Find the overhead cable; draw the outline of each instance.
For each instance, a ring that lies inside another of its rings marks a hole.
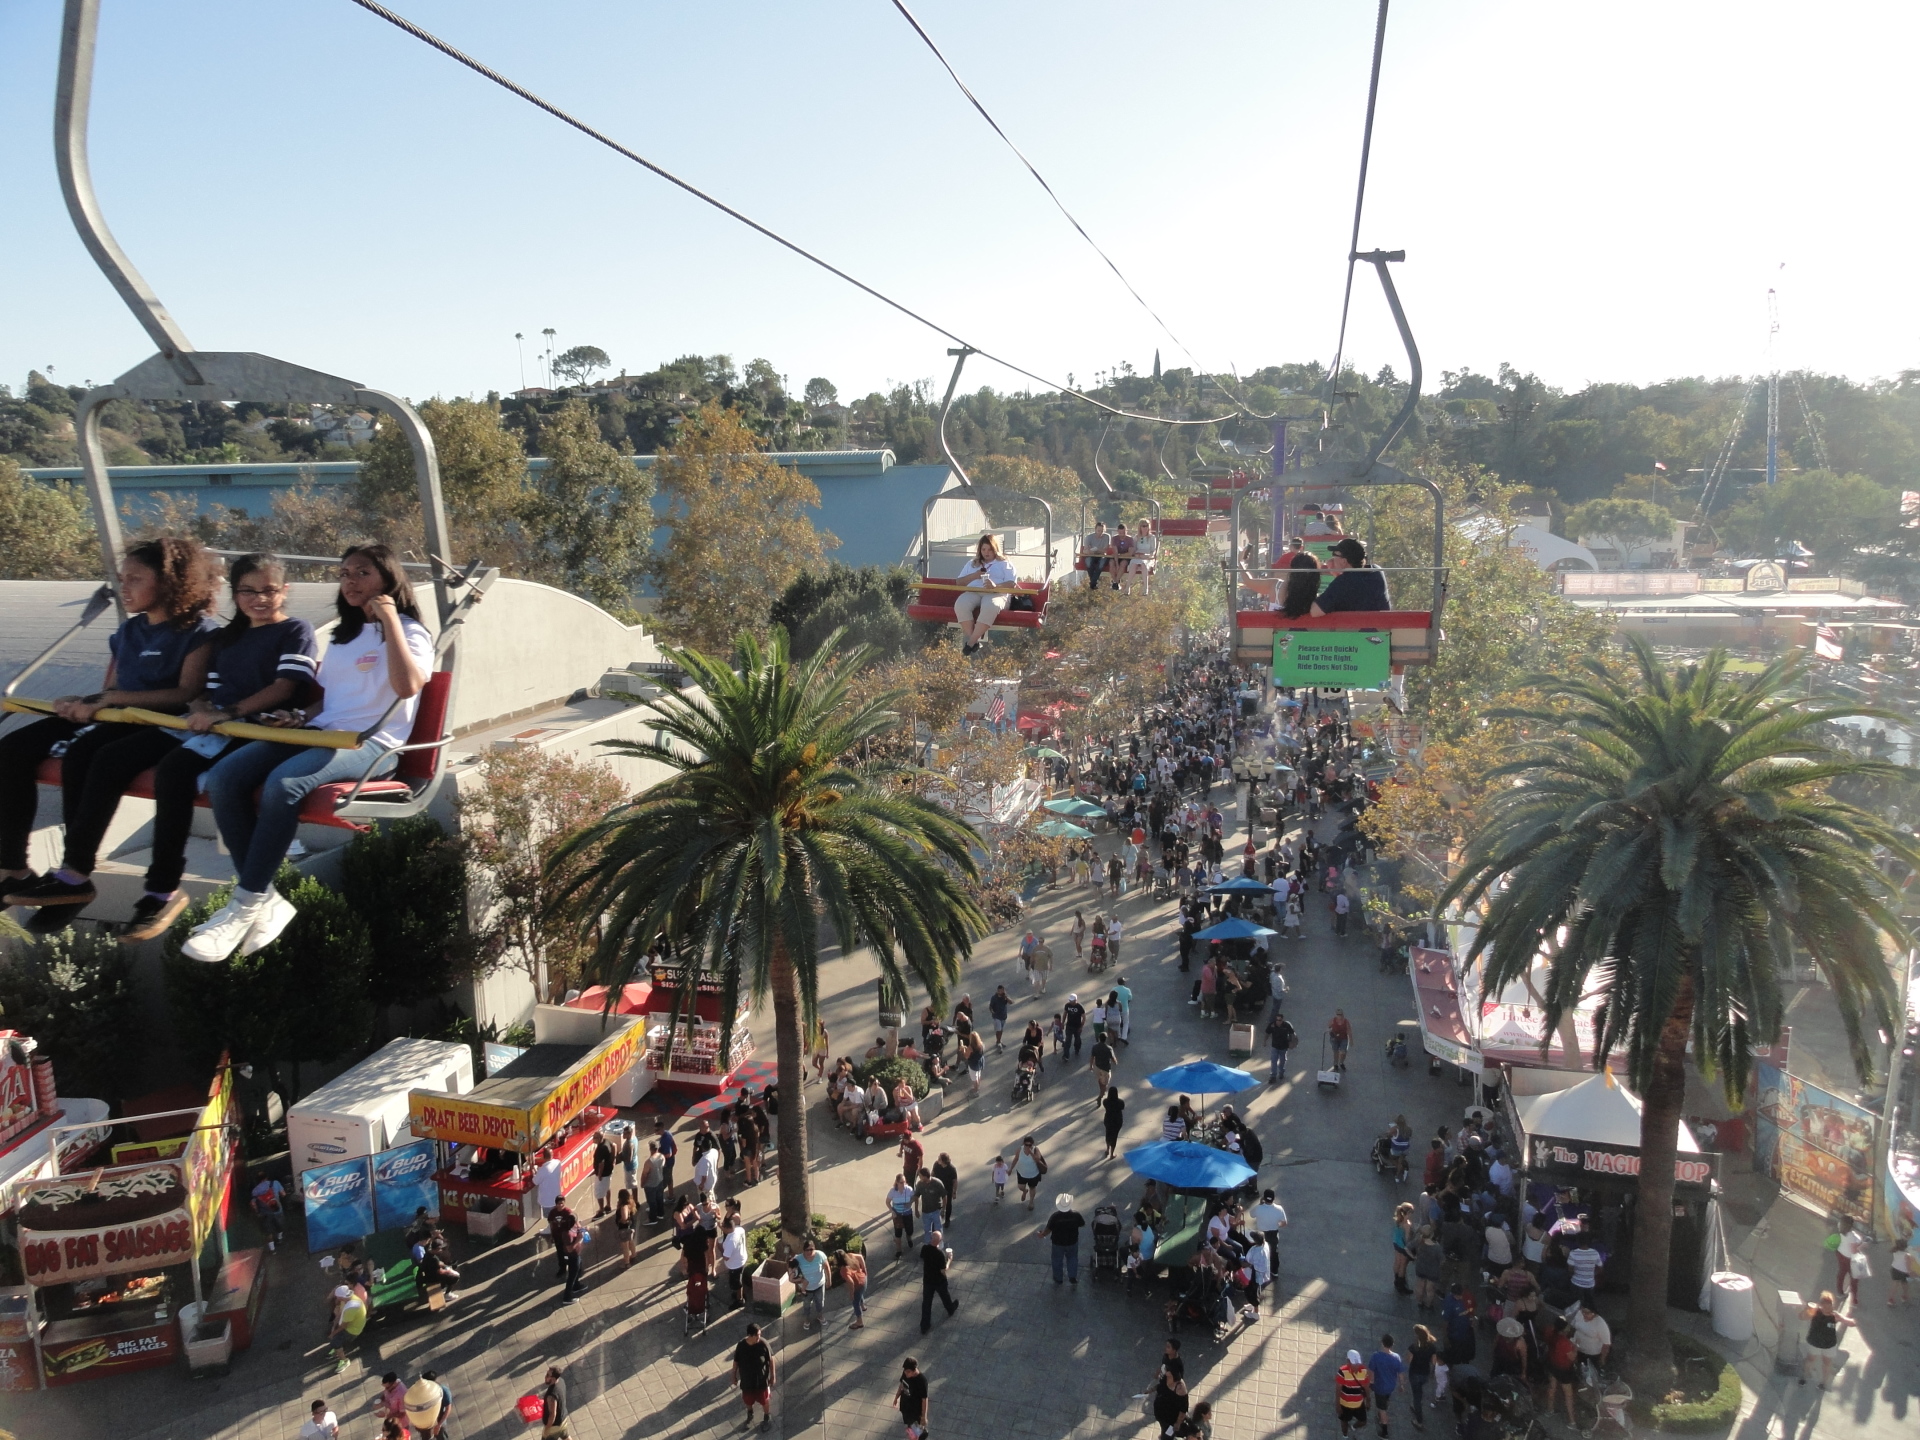
[[[1030,370],[974,344],[723,201],[669,171],[374,0],[350,0],[355,5],[384,20],[469,69],[784,248],[934,332],[1019,375],[1079,399],[1112,415],[1153,424],[1191,426],[1212,425],[1236,417],[1232,414],[1208,419],[1174,420],[1124,410]]]
[[[1128,292],[1162,330],[1193,362],[1196,370],[1205,373],[1198,358],[1141,294],[1114,261],[1066,206],[1054,189],[963,80],[924,27],[902,0],[890,0],[894,7],[916,33],[980,116],[1018,159],[1066,220],[1107,266]],[[1237,402],[1257,419],[1270,419],[1276,417],[1254,414],[1243,398],[1236,395]]]
[[[1389,0],[1379,0],[1370,79],[1356,194],[1356,198],[1338,341],[1335,356],[1326,381],[1328,400],[1341,370],[1354,279],[1367,178],[1389,4]]]

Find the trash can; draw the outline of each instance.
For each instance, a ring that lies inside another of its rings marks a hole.
[[[197,1301],[181,1306],[178,1315],[190,1376],[227,1374],[232,1354],[232,1333],[229,1321],[223,1317],[210,1322],[205,1319],[206,1303]]]
[[[1713,1329],[1716,1334],[1741,1344],[1754,1336],[1754,1289],[1752,1279],[1738,1272],[1714,1272],[1710,1279],[1712,1293],[1711,1312]]]

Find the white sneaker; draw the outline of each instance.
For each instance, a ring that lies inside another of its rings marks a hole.
[[[249,957],[277,939],[297,913],[297,909],[274,889],[270,887],[257,919],[241,944],[239,954]]]
[[[193,959],[208,963],[219,963],[230,957],[248,935],[266,907],[267,897],[236,889],[228,903],[192,932],[182,947],[182,953]]]

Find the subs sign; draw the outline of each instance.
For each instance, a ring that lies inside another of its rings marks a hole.
[[[1635,1178],[1640,1174],[1641,1158],[1637,1150],[1593,1146],[1574,1141],[1534,1138],[1530,1148],[1530,1167],[1534,1172],[1577,1171],[1584,1175],[1605,1178]],[[1715,1178],[1718,1156],[1704,1153],[1696,1156],[1678,1156],[1675,1162],[1675,1183],[1683,1187],[1704,1188]]]

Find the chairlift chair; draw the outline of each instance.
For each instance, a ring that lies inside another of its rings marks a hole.
[[[938,431],[940,442],[952,469],[963,483],[929,497],[924,503],[920,556],[921,578],[915,595],[907,607],[908,618],[931,623],[958,624],[953,604],[965,593],[1012,593],[1015,599],[995,617],[994,628],[1036,629],[1044,625],[1055,555],[1051,507],[1043,498],[993,486],[976,485],[949,448],[945,429],[960,374],[971,348],[963,346],[947,352],[957,358],[942,406]],[[1039,506],[1043,515],[1042,578],[1016,580],[1014,587],[967,586],[954,577],[934,577],[930,518],[936,505],[945,502],[985,499],[1024,500]]]
[[[374,756],[358,780],[318,787],[301,807],[301,822],[363,831],[371,819],[396,819],[419,813],[431,804],[445,773],[441,759],[450,740],[459,626],[499,573],[476,562],[462,571],[441,557],[451,550],[434,441],[415,409],[397,395],[256,353],[197,351],[119,246],[106,224],[91,183],[86,140],[100,0],[66,0],[56,98],[56,160],[69,213],[90,254],[159,350],[114,381],[82,396],[74,421],[82,468],[107,578],[77,623],[12,678],[1,694],[10,702],[22,682],[111,606],[124,614],[117,585],[122,540],[101,433],[104,408],[111,400],[225,402],[245,400],[377,409],[392,418],[406,438],[413,458],[430,562],[406,562],[430,575],[439,623],[434,661],[396,771],[389,778],[368,778],[385,756]],[[43,764],[40,783],[59,784],[60,761]],[[151,796],[150,771],[125,793]]]

